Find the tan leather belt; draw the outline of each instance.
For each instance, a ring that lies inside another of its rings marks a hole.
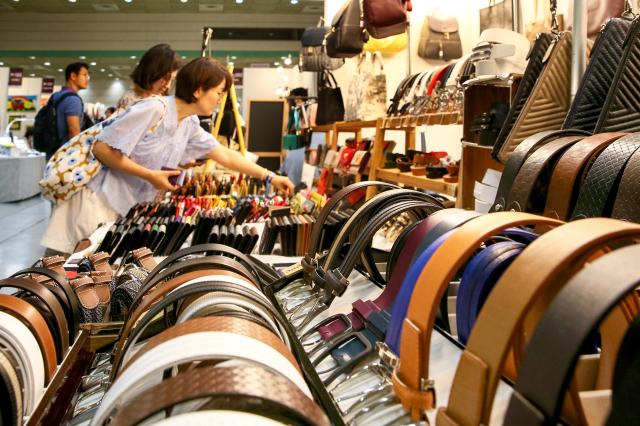
[[[51,256],[45,257],[41,259],[43,267],[51,270],[57,273],[62,277],[66,277],[66,272],[63,266],[66,261],[64,257],[55,255],[57,256]],[[52,280],[44,275],[32,274],[32,279],[33,279],[40,283],[49,284]]]
[[[25,324],[33,333],[40,347],[45,363],[45,380],[48,384],[55,372],[57,366],[56,359],[56,348],[52,334],[44,318],[37,309],[27,302],[19,298],[8,295],[0,294],[0,310],[7,312]]]
[[[544,211],[544,216],[562,220],[568,219],[577,198],[577,190],[584,179],[589,168],[597,156],[611,143],[624,135],[623,133],[602,133],[585,138],[567,150],[556,164],[551,179],[547,194],[547,201]],[[544,232],[550,230],[543,227],[537,231]]]
[[[460,359],[452,387],[448,407],[439,411],[437,418],[441,424],[458,424],[467,425],[488,424],[495,392],[507,354],[512,346],[518,330],[526,318],[539,318],[541,313],[573,274],[598,251],[611,244],[640,237],[640,226],[604,218],[595,218],[569,223],[543,235],[529,245],[507,270],[496,285],[481,312],[470,336],[467,347]],[[549,249],[553,249],[553,256],[549,256]]]
[[[395,392],[405,408],[411,412],[412,418],[417,419],[421,418],[425,410],[433,408],[435,404],[435,393],[429,378],[429,356],[431,335],[440,302],[455,274],[480,245],[489,237],[509,227],[540,224],[561,225],[560,221],[524,213],[502,212],[476,218],[459,227],[442,245],[434,254],[422,271],[415,286],[406,318],[402,329],[400,351],[400,366],[393,374],[392,379]]]
[[[287,424],[297,424],[326,426],[330,424],[322,409],[290,382],[280,376],[260,367],[216,367],[203,367],[183,373],[164,381],[129,401],[126,407],[118,413],[108,425],[113,426],[137,425],[152,416],[182,403],[204,398],[209,398],[206,409],[222,409],[254,412]]]
[[[546,187],[547,182],[541,182],[543,172],[550,166],[552,166],[555,161],[564,151],[583,138],[583,136],[568,136],[556,139],[546,144],[533,152],[526,160],[520,169],[514,181],[510,192],[507,198],[507,206],[506,210],[517,211],[525,211],[534,213],[541,212],[542,209],[530,208],[530,204],[533,200],[534,190],[538,188],[541,183]]]
[[[94,288],[100,304],[109,304],[111,297],[111,291],[110,287],[112,280],[112,276],[109,272],[93,271],[90,274],[91,279],[93,280]]]
[[[145,247],[141,247],[132,251],[132,255],[135,261],[141,266],[148,271],[152,271],[157,265],[156,261],[153,258],[153,252],[149,249]]]
[[[90,276],[80,276],[70,282],[83,308],[91,310],[96,308],[100,303],[100,299],[94,286],[94,282]]]
[[[110,255],[105,252],[99,252],[95,253],[88,258],[94,270],[99,271],[106,272],[113,275],[113,270],[110,264],[109,265]]]

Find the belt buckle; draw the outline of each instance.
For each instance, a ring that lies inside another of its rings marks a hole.
[[[316,350],[309,358],[314,367],[319,375],[330,374],[327,378],[322,381],[325,386],[329,385],[335,380],[342,375],[349,372],[356,365],[367,356],[373,352],[373,346],[369,340],[362,333],[356,332],[351,332],[338,336]],[[345,351],[345,355],[349,355],[349,359],[344,358],[338,359],[332,356],[332,352],[337,349],[345,348],[348,344],[353,342],[358,342],[363,348],[361,351],[353,355]],[[335,364],[328,367],[323,367],[322,363],[332,358]]]
[[[318,293],[314,293],[309,299],[293,308],[294,309],[285,312],[287,318],[293,327],[300,331],[302,330],[322,312],[328,309],[328,305],[324,304],[322,299]]]
[[[285,287],[279,291],[275,293],[276,298],[280,300],[280,299],[284,299],[289,297],[291,293],[293,293],[303,288],[312,288],[305,281],[301,279],[297,279],[289,284]]]
[[[326,340],[323,339],[321,333],[317,330],[321,327],[326,326],[336,321],[342,321],[346,326],[344,331],[338,334],[340,334],[352,331],[352,324],[349,318],[344,314],[335,314],[317,323],[309,330],[300,336],[300,342],[303,347],[314,346],[320,344],[325,344],[321,341],[328,342],[332,339]],[[316,348],[312,348],[307,352],[311,352]]]
[[[391,389],[392,384],[390,377],[390,373],[383,364],[381,364],[379,359],[374,359],[366,364],[358,370],[347,375],[340,381],[334,382],[328,389],[334,400],[339,403],[355,398],[359,398],[364,401],[372,392],[377,392],[387,388]]]

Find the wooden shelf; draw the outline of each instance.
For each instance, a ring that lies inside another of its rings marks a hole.
[[[457,183],[448,183],[441,179],[433,179],[422,176],[416,176],[409,172],[400,172],[398,168],[388,169],[378,167],[376,170],[376,178],[378,179],[390,181],[394,183],[399,183],[404,185],[432,191],[456,197],[458,185]]]

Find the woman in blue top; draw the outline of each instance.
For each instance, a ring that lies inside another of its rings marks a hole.
[[[132,206],[141,202],[153,200],[158,190],[170,190],[177,189],[168,180],[181,172],[161,170],[162,166],[172,168],[203,157],[211,159],[223,166],[247,175],[270,181],[275,188],[287,192],[293,191],[293,185],[288,178],[279,176],[221,145],[199,126],[198,114],[211,116],[223,93],[231,86],[232,79],[228,71],[215,60],[208,58],[197,58],[186,65],[178,72],[175,96],[147,98],[136,103],[112,120],[107,120],[94,145],[93,152],[97,159],[105,166],[87,185],[67,201],[55,205],[49,225],[41,242],[44,247],[64,253],[71,253],[77,241],[90,236],[100,223],[116,220],[119,215],[125,215]]]

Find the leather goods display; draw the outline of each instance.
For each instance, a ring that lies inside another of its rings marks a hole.
[[[324,43],[328,56],[332,58],[350,58],[362,52],[364,43],[367,41],[368,37],[364,27],[364,14],[361,8],[362,2],[359,0],[347,0],[342,7],[336,14],[333,20],[330,32],[326,35]]]
[[[497,153],[498,159],[504,163],[519,144],[528,137],[542,131],[559,129],[564,121],[569,108],[570,98],[571,46],[571,33],[564,32],[557,35],[557,39],[553,39],[543,59],[545,64],[538,78],[503,144]]]
[[[553,35],[546,33],[541,33],[534,42],[530,53],[528,57],[528,62],[524,74],[512,101],[509,113],[497,138],[492,151],[493,158],[500,159],[500,152],[520,115],[544,67],[547,65],[548,61],[543,61],[545,55],[552,43],[553,39]]]
[[[523,336],[515,332],[523,325],[531,330],[536,324],[552,298],[566,283],[568,279],[582,268],[586,259],[604,248],[626,240],[633,240],[640,230],[639,226],[607,219],[590,219],[566,224],[545,234],[532,243],[510,266],[496,285],[479,316],[457,368],[447,408],[439,411],[437,416],[448,424],[475,424],[488,421],[496,387],[508,352],[512,345],[516,349],[524,346],[513,338]],[[532,277],[525,282],[519,280],[518,291],[513,291],[510,287],[517,278],[523,276]],[[468,379],[483,373],[485,380],[473,382]],[[548,247],[554,247],[554,256],[547,256]],[[503,306],[511,306],[507,311]]]
[[[547,199],[543,215],[549,217],[562,220],[568,220],[574,206],[581,185],[589,169],[597,157],[609,144],[623,136],[623,133],[604,133],[584,138],[564,152],[556,164],[550,179],[547,195]]]
[[[524,74],[527,64],[527,59],[530,49],[530,43],[526,37],[519,33],[505,29],[491,28],[483,31],[476,46],[475,46],[469,59],[475,66],[475,78],[485,78],[488,76],[496,76],[496,78],[508,74]],[[475,79],[470,79],[467,84],[471,84]]]
[[[318,106],[316,118],[316,123],[319,125],[331,124],[337,121],[343,121],[345,110],[341,90],[332,74],[328,71],[324,71],[319,75],[318,84]]]
[[[583,344],[609,312],[638,286],[639,269],[633,266],[640,251],[636,244],[612,252],[596,260],[574,276],[558,294],[541,319],[531,339],[515,384],[515,389],[504,422],[543,424],[557,422],[567,386]],[[552,352],[543,349],[554,347]]]
[[[448,61],[462,57],[462,46],[459,33],[458,20],[453,16],[443,16],[435,14],[425,18],[422,27],[418,49],[418,55],[423,58]]]
[[[640,98],[637,88],[637,76],[635,71],[640,60],[640,38],[638,34],[640,27],[639,21],[635,19],[627,33],[623,48],[622,55],[614,77],[609,89],[605,103],[602,105],[602,109],[595,128],[596,132],[630,131],[640,131],[640,116],[638,112],[638,105]]]
[[[365,27],[370,36],[377,39],[380,39],[404,33],[408,27],[407,12],[408,0],[362,0],[362,6],[363,10]]]
[[[594,132],[599,117],[603,111],[602,107],[604,105],[622,56],[624,41],[631,25],[631,20],[627,18],[614,18],[607,21],[602,28],[592,48],[588,64],[563,124],[563,128],[571,128],[580,129],[590,132]]]
[[[640,146],[640,134],[632,134],[622,137],[611,144],[599,155],[588,173],[581,188],[574,210],[571,216],[572,220],[577,218],[607,216],[611,213],[613,198],[616,194],[619,177],[622,172],[627,161]]]

